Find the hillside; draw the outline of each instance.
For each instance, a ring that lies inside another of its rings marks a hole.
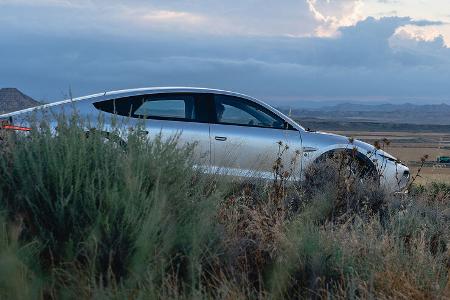
[[[24,94],[16,88],[2,88],[0,91],[0,114],[3,113],[11,112],[31,107],[36,106],[41,104],[39,102]]]

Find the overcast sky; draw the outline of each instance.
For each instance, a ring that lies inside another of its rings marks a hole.
[[[150,86],[194,86],[218,88],[246,93],[273,103],[296,103],[315,100],[328,101],[333,100],[450,102],[450,3],[446,0],[194,0],[0,0],[0,87],[17,87],[36,99],[51,101],[65,98],[70,88],[74,96],[112,90]]]

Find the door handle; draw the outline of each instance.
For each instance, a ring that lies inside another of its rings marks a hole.
[[[303,152],[314,152],[318,150],[318,148],[310,147],[302,147]]]
[[[227,137],[219,136],[215,136],[215,140],[220,141],[226,141],[227,139]]]

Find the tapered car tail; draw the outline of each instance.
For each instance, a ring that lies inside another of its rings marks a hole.
[[[0,119],[0,130],[4,131],[8,131],[25,132],[31,131],[31,129],[32,128],[24,126],[15,124],[14,125],[12,117],[11,117],[4,119]]]

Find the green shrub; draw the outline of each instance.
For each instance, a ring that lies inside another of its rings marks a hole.
[[[217,195],[204,193],[207,183],[193,171],[191,157],[192,147],[177,147],[177,137],[162,142],[161,137],[149,142],[133,135],[129,136],[126,150],[119,148],[111,141],[105,141],[101,134],[94,132],[87,137],[81,127],[70,124],[66,127],[60,127],[56,136],[49,131],[35,130],[29,137],[11,140],[7,151],[0,151],[0,186],[2,205],[10,220],[22,219],[23,229],[20,233],[20,243],[36,242],[41,246],[31,269],[44,271],[45,276],[88,276],[96,284],[107,286],[118,283],[130,289],[136,288],[141,281],[148,281],[157,286],[161,285],[168,274],[175,274],[193,286],[199,282],[202,263],[208,264],[202,257],[215,252],[217,229],[213,220],[215,206],[218,201]],[[60,278],[65,282],[71,278]],[[55,270],[65,270],[55,274]]]

